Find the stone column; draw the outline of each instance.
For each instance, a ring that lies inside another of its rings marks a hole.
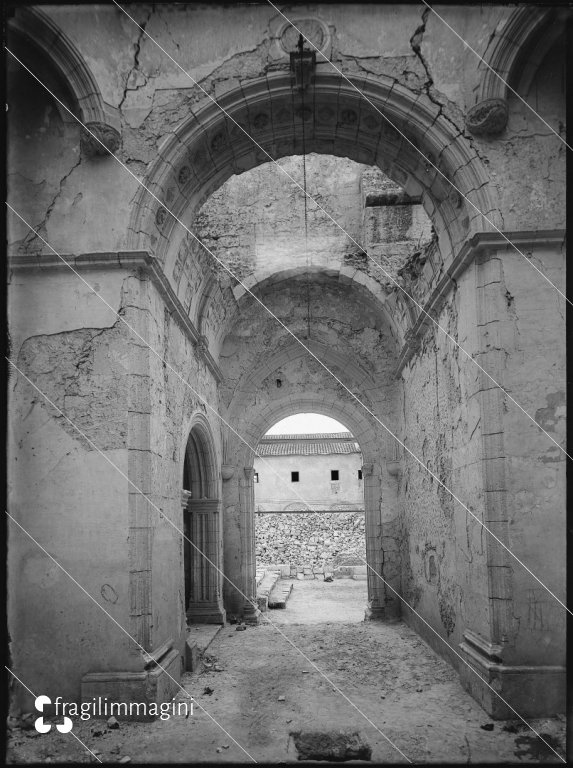
[[[243,469],[244,477],[240,479],[241,536],[242,590],[245,596],[243,600],[243,620],[247,623],[258,624],[259,611],[256,607],[255,564],[254,495],[254,467]]]
[[[221,576],[218,570],[219,565],[218,535],[220,507],[220,499],[189,499],[187,506],[188,523],[186,527],[189,531],[188,535],[192,543],[189,544],[190,556],[190,592],[186,615],[191,623],[225,623],[225,615],[221,598]]]

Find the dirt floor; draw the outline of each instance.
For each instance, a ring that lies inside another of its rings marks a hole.
[[[329,584],[317,581],[297,582],[287,609],[268,614],[276,627],[265,624],[237,632],[235,625],[227,625],[219,632],[205,654],[209,668],[199,674],[183,676],[184,689],[195,699],[193,715],[148,723],[121,723],[119,729],[110,730],[104,722],[75,724],[73,731],[104,762],[160,763],[165,762],[202,763],[294,762],[298,759],[291,732],[310,729],[328,731],[350,728],[359,732],[372,749],[373,763],[425,762],[430,763],[536,763],[561,762],[522,722],[492,722],[480,707],[461,689],[456,673],[404,624],[362,623],[366,582],[342,580]],[[50,733],[43,735],[16,727],[12,732],[8,762],[96,762],[70,734]],[[531,721],[531,725],[563,756],[566,722],[560,718]],[[343,621],[331,621],[337,613]]]

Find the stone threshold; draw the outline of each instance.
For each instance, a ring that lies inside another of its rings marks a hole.
[[[278,572],[280,579],[295,579],[299,580],[314,579],[323,579],[328,574],[332,575],[334,579],[345,578],[350,578],[356,580],[366,580],[367,576],[367,565],[340,566],[334,569],[328,566],[318,566],[308,565],[302,566],[286,564],[272,564],[274,565],[261,566],[261,570],[257,572],[257,596],[260,582],[259,580],[265,573],[272,572]]]

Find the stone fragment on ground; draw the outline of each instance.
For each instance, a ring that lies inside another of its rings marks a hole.
[[[289,733],[293,737],[299,760],[315,760],[339,762],[353,760],[371,760],[372,749],[365,741],[358,731],[297,731]]]

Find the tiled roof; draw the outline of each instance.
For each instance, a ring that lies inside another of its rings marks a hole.
[[[360,453],[359,446],[352,434],[348,431],[337,433],[323,433],[276,435],[265,435],[259,444],[257,451],[260,456],[319,455]]]
[[[274,441],[273,442],[279,441],[308,440],[316,441],[317,440],[355,440],[351,432],[347,431],[346,432],[332,433],[320,433],[298,434],[291,434],[265,435],[260,442]]]
[[[262,457],[269,456],[280,456],[301,455],[305,456],[316,455],[343,454],[360,453],[357,443],[350,441],[339,442],[333,441],[324,442],[320,441],[314,442],[308,441],[303,443],[290,442],[264,443],[260,443],[257,449],[257,453]]]

